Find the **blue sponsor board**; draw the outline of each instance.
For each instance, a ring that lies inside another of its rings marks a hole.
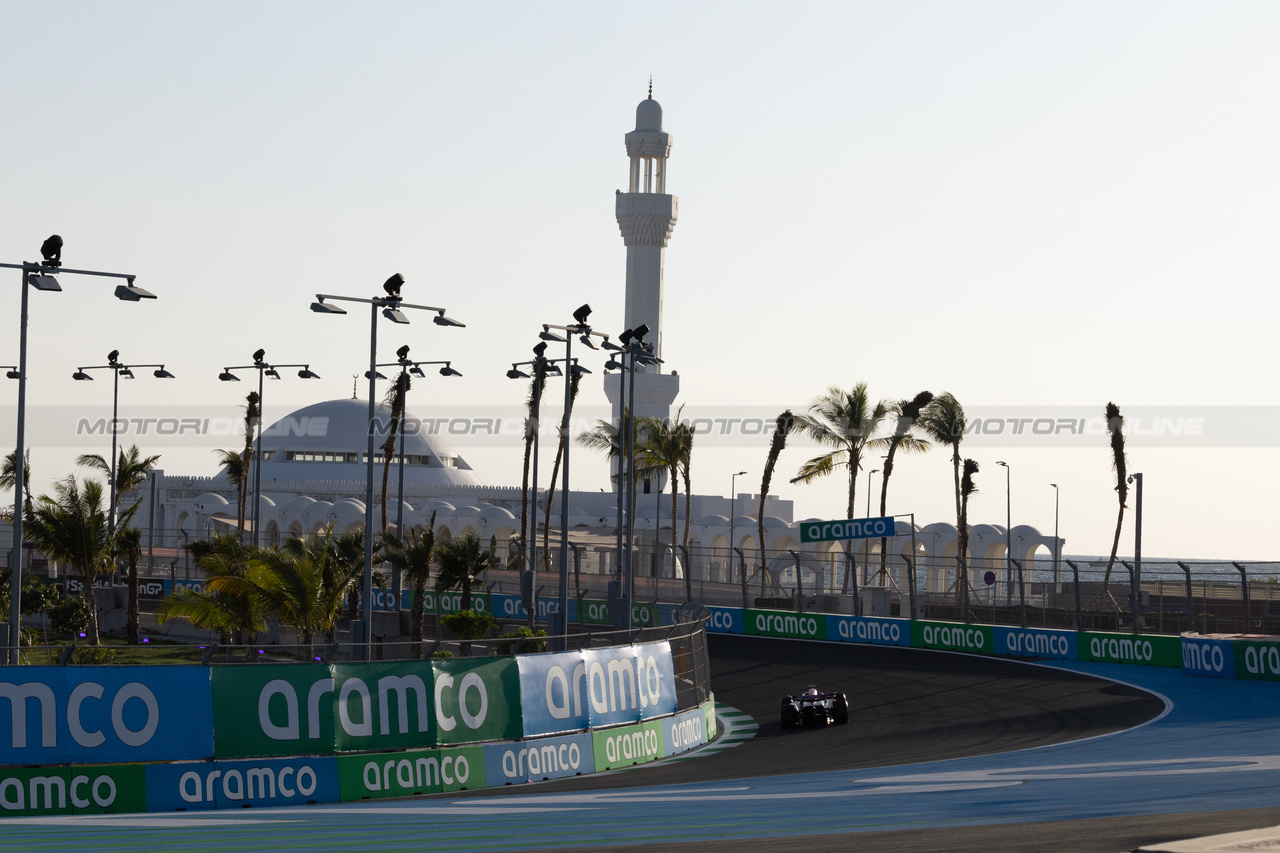
[[[212,695],[209,668],[189,666],[154,667],[17,667],[0,672],[0,765],[76,763],[80,764],[186,760],[212,757]]]
[[[491,594],[489,598],[493,609],[492,614],[500,620],[528,620],[528,610],[524,604],[522,596],[509,594]],[[549,615],[558,611],[558,600],[553,597],[539,597],[537,602],[539,618],[545,621]],[[569,621],[573,622],[577,620],[576,611],[576,602],[571,597],[568,603]]]
[[[674,670],[669,643],[661,642],[559,653],[517,656],[524,736],[534,737],[644,720],[675,713],[676,709]]]
[[[545,654],[519,655],[516,659],[519,675],[524,737],[554,734],[585,729],[590,725],[590,714],[586,691],[586,664],[580,651]]]
[[[339,801],[337,761],[334,757],[301,756],[292,758],[146,765],[147,808],[148,812],[188,810],[241,808],[249,806],[276,806]]]
[[[594,772],[594,754],[591,733],[584,733],[559,737],[541,738],[517,742],[493,744],[484,746],[485,776],[487,786],[521,783],[574,776]]]
[[[835,615],[827,615],[827,640],[880,645],[911,646],[910,620],[896,618],[858,617]]]
[[[706,727],[706,715],[703,709],[699,708],[663,720],[663,733],[665,745],[665,755],[671,755],[690,750],[706,743],[708,739]]]
[[[743,611],[739,608],[732,608],[709,606],[707,608],[711,615],[706,627],[709,632],[739,634],[744,633]]]
[[[1230,640],[1214,639],[1197,635],[1189,636],[1184,634],[1181,638],[1182,668],[1183,672],[1189,675],[1236,679],[1235,643]]]
[[[385,590],[374,588],[372,595],[372,609],[385,612],[393,612],[397,610],[391,590]],[[402,589],[399,610],[410,610],[412,605],[412,589]]]
[[[1031,628],[1024,629],[1000,626],[995,626],[993,630],[994,640],[993,654],[1030,658],[1074,660],[1078,660],[1078,638],[1076,632],[1072,631]]]

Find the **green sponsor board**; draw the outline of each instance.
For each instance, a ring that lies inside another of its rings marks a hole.
[[[1082,661],[1089,661],[1178,667],[1182,666],[1181,638],[1176,636],[1158,635],[1137,635],[1129,633],[1114,633],[1080,632],[1078,636],[1078,658]]]
[[[424,609],[428,612],[433,612],[447,615],[458,612],[462,609],[461,604],[462,596],[461,592],[448,592],[438,593],[433,590],[429,589],[424,592]],[[471,604],[471,609],[476,612],[492,612],[492,605],[489,594],[473,592]]]
[[[665,756],[665,747],[661,719],[636,725],[618,727],[592,732],[595,767],[597,771],[629,766],[656,760]]]
[[[747,609],[744,613],[744,630],[746,634],[812,640],[823,640],[827,638],[825,616],[789,611],[778,611]]]
[[[1280,643],[1274,642],[1236,639],[1232,641],[1235,661],[1235,675],[1237,679],[1262,680],[1280,680]]]
[[[437,744],[455,744],[518,739],[523,734],[518,666],[514,658],[472,660],[458,659],[435,662],[435,712],[438,729]]]
[[[581,620],[584,624],[603,625],[611,624],[608,608],[608,602],[604,600],[590,599],[583,599],[579,605],[579,613]]]
[[[414,748],[520,737],[518,668],[513,658],[492,660],[403,661],[322,665],[268,665],[249,667],[214,667],[213,674],[214,753],[217,758],[308,754]]]
[[[918,648],[958,651],[985,654],[992,654],[994,650],[994,632],[992,626],[917,620],[911,623],[911,646]]]
[[[346,755],[337,757],[340,800],[345,802],[381,798],[432,794],[485,787],[484,758],[483,748],[474,746],[409,751],[358,756]]]
[[[99,765],[90,767],[53,767],[30,769],[0,768],[0,817],[43,815],[146,812],[145,771],[143,765]]]
[[[704,724],[706,733],[707,743],[710,743],[718,734],[717,730],[714,695],[712,695],[702,706],[704,717]]]

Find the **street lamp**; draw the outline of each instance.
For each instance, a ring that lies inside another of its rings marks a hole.
[[[736,476],[747,475],[747,471],[739,471],[731,476],[731,502],[730,525],[729,550],[728,564],[731,566],[733,549],[736,545],[735,538],[736,498]]]
[[[1132,593],[1134,604],[1134,613],[1138,614],[1141,577],[1142,510],[1143,492],[1143,473],[1133,473],[1127,478],[1127,482],[1135,485],[1135,552],[1134,569],[1132,583]],[[1138,624],[1135,616],[1134,625],[1134,633],[1138,632]],[[1246,589],[1246,605],[1247,603],[1247,587]]]
[[[574,325],[563,325],[544,324],[539,337],[544,341],[563,341],[566,345],[564,362],[570,369],[565,385],[565,395],[561,429],[563,448],[561,475],[561,517],[559,567],[558,609],[553,622],[553,651],[564,651],[567,631],[568,589],[568,559],[570,430],[572,376],[591,372],[572,357],[571,350],[575,336],[590,349],[598,349],[591,339],[593,335],[608,342],[608,335],[593,331],[587,321],[593,309],[588,304],[584,304],[573,312]],[[564,332],[563,338],[550,330],[556,329]]]
[[[42,263],[24,262],[20,264],[0,263],[0,268],[22,270],[20,306],[20,351],[16,377],[19,381],[14,472],[15,478],[15,505],[13,525],[13,550],[10,593],[11,611],[9,643],[11,664],[18,664],[21,611],[21,550],[23,538],[22,508],[23,500],[26,383],[27,369],[28,292],[32,288],[42,291],[62,291],[57,276],[61,274],[84,275],[124,279],[128,282],[115,288],[117,298],[127,301],[156,298],[154,294],[134,286],[135,275],[88,270],[66,269],[61,266],[61,253],[64,243],[60,236],[52,235],[41,245]],[[6,374],[13,379],[14,370]]]
[[[299,368],[298,377],[302,379],[319,379],[319,375],[310,370],[309,364],[278,364],[268,363],[265,359],[265,349],[259,349],[253,353],[254,364],[225,368],[218,378],[222,381],[241,381],[232,371],[253,369],[259,372],[257,435],[257,451],[251,454],[251,464],[253,472],[253,492],[252,545],[257,548],[261,546],[260,527],[261,467],[264,456],[262,441],[263,405],[264,377],[268,376],[276,380],[281,378],[278,372],[280,368]]]
[[[396,533],[398,540],[404,542],[403,510],[405,450],[405,416],[407,412],[406,398],[408,387],[408,375],[411,374],[419,378],[425,378],[426,373],[420,368],[424,365],[443,365],[439,370],[440,375],[448,377],[463,375],[451,367],[451,361],[446,360],[426,361],[416,361],[408,359],[409,345],[403,345],[397,352],[397,361],[375,365],[374,378],[386,378],[376,371],[377,367],[398,366],[402,369],[397,380],[400,386],[401,411],[399,445]],[[397,610],[399,609],[401,582],[400,572],[395,570],[392,574],[392,585],[391,596]]]
[[[1060,561],[1059,516],[1059,486],[1055,483],[1050,484],[1055,490],[1055,510],[1054,543],[1053,573],[1055,588],[1055,593],[1061,591],[1060,586]]]
[[[361,597],[362,618],[359,637],[353,635],[352,640],[363,645],[363,660],[371,659],[372,622],[373,494],[376,414],[375,399],[375,379],[377,360],[377,327],[380,308],[383,316],[397,324],[408,324],[408,319],[401,309],[409,308],[437,312],[432,320],[435,325],[461,327],[465,325],[447,317],[444,308],[403,302],[400,292],[405,282],[404,277],[397,272],[384,282],[383,289],[386,295],[364,298],[317,293],[316,301],[310,305],[312,312],[327,314],[347,314],[346,310],[331,301],[366,304],[370,305],[370,343],[367,460],[366,475],[365,538],[365,561]]]
[[[116,521],[118,405],[119,378],[123,377],[130,379],[135,378],[131,368],[154,368],[153,375],[160,379],[171,379],[175,376],[166,370],[164,364],[137,364],[127,365],[118,360],[119,350],[112,350],[107,357],[108,363],[104,365],[78,367],[72,378],[78,381],[92,381],[93,377],[85,371],[102,369],[113,371],[113,407],[111,425],[112,443],[110,461],[110,476],[109,531],[114,531]]]

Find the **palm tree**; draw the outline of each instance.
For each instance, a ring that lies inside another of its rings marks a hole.
[[[139,589],[138,566],[142,553],[142,531],[135,527],[128,527],[120,530],[116,536],[115,545],[116,556],[124,559],[127,569],[127,586],[128,592],[126,634],[126,642],[130,645],[139,645]]]
[[[689,543],[689,533],[691,517],[691,460],[694,440],[696,431],[693,425],[687,422],[681,422],[676,427],[678,436],[681,443],[680,472],[685,492],[685,519],[682,540],[683,545],[687,550]],[[677,420],[682,410],[683,406],[677,413]],[[689,567],[685,567],[686,577]]]
[[[243,538],[246,513],[248,478],[248,462],[240,451],[224,449],[214,450],[218,458],[218,463],[224,468],[228,479],[237,491],[237,511],[238,533]]]
[[[424,633],[425,607],[425,595],[435,543],[434,526],[435,514],[434,511],[428,526],[421,536],[411,530],[406,540],[396,536],[384,536],[385,558],[394,571],[400,571],[413,587],[413,600],[410,617],[412,642],[422,642]]]
[[[114,514],[119,515],[119,507],[124,496],[146,482],[151,471],[160,458],[160,454],[142,457],[139,448],[133,444],[128,450],[120,449],[115,468],[115,504],[111,509]],[[84,454],[77,457],[77,465],[105,475],[109,484],[112,473],[110,462],[99,454]]]
[[[524,449],[522,482],[521,543],[526,552],[532,542],[536,542],[536,524],[530,529],[529,505],[530,501],[530,472],[534,439],[537,432],[537,422],[542,390],[545,384],[546,370],[545,365],[539,360],[533,366],[534,371],[526,401],[526,417],[524,427]],[[536,482],[532,488],[536,496]],[[536,501],[533,515],[536,519]]]
[[[32,506],[32,501],[30,489],[31,476],[30,457],[30,448],[26,448],[23,455],[23,475],[22,492],[24,523],[26,519],[30,517]],[[14,489],[16,482],[16,450],[8,452],[0,466],[0,490]],[[4,518],[11,520],[12,509],[7,509],[2,514]]]
[[[785,447],[789,434],[799,427],[799,423],[789,408],[776,418],[776,427],[772,436],[762,478],[760,503],[758,515],[759,539],[762,548],[765,541],[765,508],[774,470],[781,452]],[[761,572],[761,595],[765,595],[765,572]]]
[[[957,527],[958,534],[957,547],[957,556],[960,562],[960,575],[959,579],[963,593],[963,609],[965,621],[969,621],[969,594],[968,557],[969,534],[968,519],[968,504],[970,497],[978,492],[973,476],[979,472],[979,464],[974,459],[964,459],[962,463],[963,473],[960,484],[960,508]]]
[[[230,645],[238,637],[252,643],[256,634],[267,627],[265,603],[254,597],[240,597],[209,589],[198,591],[189,587],[180,587],[161,601],[157,609],[158,621],[162,624],[171,618],[183,618],[198,627],[219,632],[220,645]],[[184,545],[208,578],[223,576],[244,577],[257,552],[235,535],[219,534],[205,540],[195,540]]]
[[[888,407],[882,402],[872,404],[868,396],[866,383],[857,383],[849,392],[833,386],[811,404],[807,414],[797,417],[799,428],[810,438],[819,444],[833,449],[805,462],[791,482],[808,483],[831,473],[841,465],[847,466],[849,480],[846,519],[854,516],[857,474],[861,467],[862,456],[873,436],[888,414]],[[845,550],[847,567],[841,592],[847,592],[856,567],[852,550],[846,541]]]
[[[384,462],[381,489],[381,531],[385,534],[387,527],[387,499],[389,471],[395,453],[396,439],[404,418],[406,395],[411,383],[407,370],[403,368],[400,374],[387,392],[383,403],[389,408],[388,435],[381,448]]]
[[[471,531],[462,536],[450,539],[438,545],[437,552],[438,569],[435,587],[437,593],[455,589],[462,591],[460,609],[465,612],[471,609],[473,587],[482,573],[493,567],[496,554],[490,549],[483,547],[478,537]]]
[[[87,640],[90,644],[97,645],[99,641],[97,612],[93,584],[101,573],[112,571],[116,533],[132,519],[137,504],[124,512],[117,520],[116,530],[111,529],[101,483],[87,479],[82,488],[72,475],[54,485],[55,496],[41,495],[34,503],[27,538],[48,557],[67,564],[79,574],[83,582],[83,591],[92,611]]]
[[[651,476],[662,470],[668,477],[671,483],[672,531],[671,544],[673,576],[677,557],[678,530],[677,526],[679,471],[686,443],[678,422],[683,407],[677,411],[674,421],[650,416],[639,417],[636,447],[637,474]]]
[[[887,493],[889,482],[893,469],[894,457],[899,450],[909,453],[923,453],[929,449],[929,443],[912,435],[911,431],[923,408],[933,401],[932,392],[923,391],[910,400],[900,400],[893,404],[892,411],[897,416],[893,435],[878,441],[878,445],[888,450],[883,463],[880,505],[880,516],[884,518],[887,514]],[[880,573],[882,579],[886,574],[887,538],[881,538]],[[913,572],[916,555],[912,554]]]
[[[551,518],[551,506],[562,459],[568,437],[567,431],[562,431],[557,442],[557,448],[553,463],[549,486],[547,491],[544,526],[543,554],[548,556]],[[581,374],[571,369],[570,376],[568,410],[570,416],[579,390]]]
[[[1119,506],[1115,533],[1103,583],[1099,596],[1109,595],[1108,588],[1109,579],[1116,561],[1128,494],[1127,469],[1127,456],[1125,451],[1124,420],[1117,406],[1112,401],[1106,404],[1105,412],[1112,456],[1112,467],[1115,474],[1116,484],[1114,488],[1117,493]]]
[[[961,463],[960,447],[967,424],[965,412],[959,401],[948,391],[936,397],[921,413],[917,421],[917,425],[929,439],[941,445],[949,445],[952,449],[955,507],[958,531],[961,508]]]

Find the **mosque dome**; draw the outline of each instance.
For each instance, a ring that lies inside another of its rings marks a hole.
[[[368,402],[356,399],[337,399],[306,406],[282,418],[263,431],[262,448],[266,456],[261,468],[263,480],[320,480],[365,482],[367,470],[365,458],[368,442]],[[438,435],[428,435],[428,426],[408,411],[404,422],[403,445],[405,458],[404,471],[406,483],[437,485],[480,485],[470,465]],[[375,411],[375,468],[379,473],[383,462],[381,447],[388,432],[389,408],[379,404]],[[396,451],[398,456],[402,438],[398,434]],[[399,459],[393,458],[393,479]]]
[[[636,130],[662,131],[662,108],[659,102],[651,98],[639,102],[636,113]]]

